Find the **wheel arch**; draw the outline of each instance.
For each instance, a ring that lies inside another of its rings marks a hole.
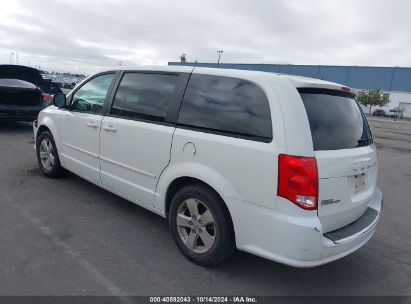
[[[39,119],[38,126],[38,127],[35,140],[37,145],[37,140],[40,134],[46,131],[49,131],[53,137],[53,139],[57,149],[57,153],[61,154],[59,153],[62,151],[61,148],[60,138],[58,136],[58,132],[56,124],[50,117],[46,116],[41,118],[43,119]]]
[[[195,177],[189,176],[181,176],[176,178],[170,182],[165,193],[164,201],[165,211],[165,215],[168,219],[169,211],[172,199],[177,192],[184,187],[189,185],[196,184],[200,184],[206,187],[210,190],[214,192],[220,199],[223,205],[223,206],[227,213],[229,220],[231,224],[234,237],[234,241],[236,239],[235,234],[235,229],[233,219],[229,208],[222,195],[212,186],[206,182],[202,180]]]
[[[189,176],[181,176],[176,178],[169,184],[165,193],[165,212],[167,216],[170,208],[171,201],[175,194],[181,189],[186,186],[194,184],[201,184],[207,187],[219,195],[220,198],[224,201],[221,195],[212,187],[208,184],[201,180],[200,179]]]
[[[41,133],[48,131],[51,133],[52,133],[50,129],[51,128],[49,128],[45,125],[41,125],[40,127],[39,125],[37,132],[36,139],[37,141],[37,139]]]
[[[218,194],[224,202],[224,196],[234,197],[238,198],[239,194],[233,185],[221,174],[216,170],[203,164],[191,161],[187,161],[183,162],[179,162],[168,166],[161,174],[157,183],[155,197],[155,208],[164,213],[164,214],[168,212],[167,197],[170,189],[175,192],[174,188],[185,183],[194,182],[199,182],[205,184]],[[229,210],[229,208],[226,201],[225,203]]]

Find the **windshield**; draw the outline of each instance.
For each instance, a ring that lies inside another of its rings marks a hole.
[[[308,117],[313,140],[314,150],[327,150],[350,149],[369,145],[373,142],[371,133],[365,117],[360,107],[352,94],[343,92],[325,89],[313,89],[299,89],[300,94],[304,103]]]

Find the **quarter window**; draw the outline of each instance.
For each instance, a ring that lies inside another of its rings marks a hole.
[[[162,74],[127,73],[125,72],[118,89],[112,107],[111,114],[119,116],[162,122],[165,120],[170,102],[178,79],[178,75]]]
[[[103,106],[107,96],[108,91],[114,77],[114,74],[105,74],[96,77],[92,79],[85,84],[78,90],[74,93],[71,105],[71,109],[76,111],[96,113],[102,113]]]
[[[247,137],[269,141],[272,139],[272,128],[269,104],[266,96],[262,89],[255,84],[249,81],[235,78],[217,76],[193,74],[190,79],[181,108],[178,120],[179,125],[195,127],[228,135],[243,137]]]

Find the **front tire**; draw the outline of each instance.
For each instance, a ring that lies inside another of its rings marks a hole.
[[[61,166],[56,146],[52,134],[48,131],[43,131],[38,137],[36,143],[36,150],[37,158],[40,169],[45,176],[52,178],[56,178],[60,177],[64,175],[65,171]]]
[[[178,191],[171,201],[169,216],[169,222],[171,233],[176,244],[182,253],[191,261],[199,265],[205,266],[218,264],[231,256],[235,250],[235,243],[234,232],[232,222],[225,204],[217,193],[208,187],[202,184],[192,184],[184,187]]]

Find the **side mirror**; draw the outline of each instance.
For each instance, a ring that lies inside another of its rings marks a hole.
[[[53,105],[60,108],[65,108],[66,106],[66,95],[61,93],[58,93],[54,95],[53,100]]]

